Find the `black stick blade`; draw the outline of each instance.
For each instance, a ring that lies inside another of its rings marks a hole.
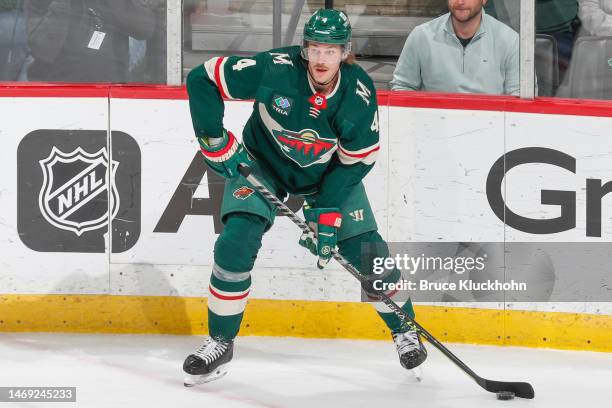
[[[480,386],[486,390],[490,392],[495,393],[502,391],[507,391],[511,392],[515,394],[515,396],[527,399],[533,399],[535,395],[534,390],[531,384],[524,382],[507,382],[490,380],[479,378],[477,381]]]

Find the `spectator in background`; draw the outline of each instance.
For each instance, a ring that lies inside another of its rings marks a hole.
[[[192,17],[204,14],[207,12],[208,2],[207,0],[183,0],[183,38],[185,50],[186,49],[192,50],[192,25],[191,21]]]
[[[570,61],[576,34],[580,26],[580,21],[577,16],[578,12],[578,0],[535,0],[535,29],[537,34],[545,34],[554,37],[557,44],[559,79],[562,80]],[[517,17],[520,12],[520,6],[518,1],[511,3],[505,2],[501,0],[490,0],[485,7],[486,12],[490,15],[499,19],[504,11],[508,15],[516,15]],[[510,3],[510,10],[506,9]]]
[[[579,16],[582,23],[583,32],[587,35],[592,36],[612,36],[612,0],[580,0],[579,9]]]
[[[0,81],[23,81],[27,80],[26,67],[28,61],[29,53],[27,46],[23,13],[20,0],[0,0]]]
[[[166,48],[166,0],[135,0],[141,5],[153,11],[155,18],[155,29],[151,38],[147,40],[138,40],[132,37],[129,38],[129,81],[140,83],[166,83],[166,69],[167,65],[166,60],[167,53]]]
[[[580,21],[578,18],[578,0],[536,0],[535,6],[536,18],[535,26],[537,34],[547,34],[552,36],[556,39],[558,52],[559,70],[559,79],[562,81],[569,65],[577,31],[580,26]]]
[[[105,1],[97,0],[25,0],[25,9],[28,40],[34,60],[28,69],[29,79],[35,81],[68,82],[128,82],[129,48],[129,36],[138,39],[150,39],[155,31],[155,15],[153,11],[143,6],[136,0]]]
[[[410,34],[407,39],[393,75],[392,90],[418,90],[465,93],[508,94],[519,95],[519,36],[514,30],[486,14],[483,9],[488,0],[448,0],[449,13],[416,27]]]
[[[144,61],[145,67],[145,82],[152,83],[165,83],[167,71],[167,37],[166,32],[167,13],[166,0],[138,0],[145,6],[149,8],[154,12],[156,21],[156,28],[151,39],[147,40],[146,52]]]

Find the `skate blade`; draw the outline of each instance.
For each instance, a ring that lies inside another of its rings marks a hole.
[[[422,372],[422,367],[418,366],[410,370],[413,376],[416,380],[416,381],[421,382],[422,380],[423,370]]]
[[[202,375],[194,375],[186,374],[184,378],[184,387],[192,387],[197,385],[211,382],[219,379],[225,376],[228,372],[227,368],[227,364],[219,366],[214,372],[208,374]]]

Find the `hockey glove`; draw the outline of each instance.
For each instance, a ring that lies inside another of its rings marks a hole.
[[[304,247],[310,250],[312,254],[318,256],[317,267],[322,270],[332,256],[332,250],[336,249],[337,239],[337,230],[341,224],[341,215],[338,208],[313,208],[306,204],[303,208],[304,218],[314,232],[301,234],[299,244]]]
[[[233,133],[224,129],[222,137],[215,138],[207,137],[198,137],[198,141],[203,155],[207,164],[218,174],[226,178],[234,178],[239,176],[238,167],[241,163],[248,162],[247,154],[243,146],[235,137]]]

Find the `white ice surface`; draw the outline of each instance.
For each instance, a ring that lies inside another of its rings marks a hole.
[[[218,381],[186,389],[182,383],[182,363],[185,357],[200,345],[202,337],[192,336],[141,335],[99,335],[0,333],[0,386],[77,386],[77,403],[0,403],[0,407],[143,407],[148,408],[215,407],[307,408],[344,407],[357,408],[418,407],[437,408],[448,407],[485,408],[504,407],[564,407],[597,408],[610,406],[609,390],[612,385],[612,353],[600,353],[463,345],[449,345],[451,349],[480,375],[489,379],[530,382],[535,387],[536,399],[530,400],[497,401],[494,395],[483,390],[429,344],[429,357],[423,368],[423,381],[419,383],[399,365],[393,344],[389,341],[309,340],[288,338],[246,337],[238,338],[229,374]]]

